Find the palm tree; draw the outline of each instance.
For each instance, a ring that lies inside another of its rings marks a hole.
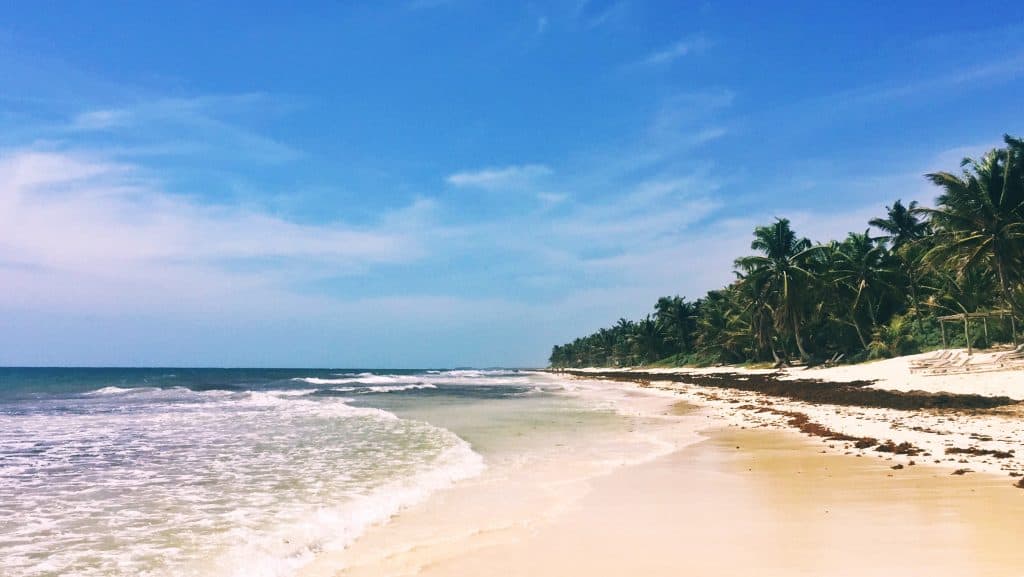
[[[632,337],[632,342],[634,355],[640,364],[647,364],[656,361],[660,359],[661,349],[664,342],[663,334],[659,325],[650,315],[634,324],[634,331]]]
[[[869,224],[887,233],[875,238],[888,242],[892,248],[893,255],[899,262],[905,286],[910,296],[909,308],[919,331],[923,330],[918,309],[921,300],[919,293],[924,271],[920,265],[922,255],[930,249],[930,244],[932,231],[929,221],[918,218],[921,213],[917,201],[912,201],[905,207],[899,199],[891,205],[886,207],[887,217],[870,219]]]
[[[632,339],[635,328],[635,323],[625,318],[620,318],[618,322],[611,330],[615,336],[612,360],[613,364],[617,366],[628,365],[635,365],[635,359],[632,353]]]
[[[979,160],[964,158],[962,175],[940,172],[925,175],[944,190],[937,200],[937,209],[917,208],[915,212],[927,215],[936,229],[935,246],[924,255],[924,261],[934,266],[951,263],[963,272],[979,268],[989,268],[995,272],[1004,306],[1020,311],[1019,307],[1011,297],[1013,289],[1020,284],[1024,251],[1024,145],[1020,140],[1004,136],[1008,148],[991,150]]]
[[[739,362],[748,359],[750,350],[751,321],[745,316],[741,301],[746,299],[739,294],[738,287],[735,286],[708,292],[702,303],[696,321],[695,344],[701,354],[715,357],[718,361]]]
[[[738,258],[734,263],[739,272],[741,284],[747,285],[771,313],[776,330],[782,333],[792,331],[801,359],[807,361],[810,357],[804,347],[800,331],[808,305],[807,298],[815,278],[812,272],[805,266],[810,255],[821,247],[812,247],[810,240],[798,237],[792,229],[788,219],[778,218],[772,225],[755,228],[751,248],[764,254]]]
[[[997,299],[997,282],[994,271],[979,268],[956,272],[944,271],[936,273],[935,278],[942,285],[931,297],[926,304],[935,310],[937,314],[943,315],[978,312],[993,305]]]
[[[660,297],[655,305],[655,317],[661,329],[667,344],[674,348],[674,353],[688,353],[692,351],[692,344],[696,315],[696,304],[687,302],[685,298],[674,296],[672,297]]]
[[[926,236],[929,232],[929,225],[927,221],[922,220],[917,217],[918,209],[918,201],[912,201],[905,207],[899,199],[890,206],[886,206],[887,218],[873,218],[868,223],[887,234],[875,238],[889,242],[895,251],[899,251],[903,246]]]
[[[852,233],[841,243],[834,243],[831,251],[832,259],[829,275],[833,283],[846,294],[848,323],[853,327],[863,347],[867,349],[869,344],[861,329],[859,317],[866,315],[870,325],[868,334],[873,333],[879,323],[879,317],[886,298],[891,294],[896,271],[891,263],[891,259],[884,246],[876,242],[867,230],[862,234]]]

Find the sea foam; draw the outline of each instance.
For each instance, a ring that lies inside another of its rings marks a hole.
[[[106,386],[82,395],[32,403],[31,410],[0,412],[0,517],[0,542],[4,576],[75,575],[85,577],[104,575],[225,575],[278,577],[290,575],[320,551],[344,547],[368,528],[443,487],[481,472],[483,459],[454,433],[425,423],[401,419],[382,409],[350,406],[345,398],[308,396],[317,389],[256,390],[241,392]],[[408,384],[372,385],[389,389],[425,385]]]

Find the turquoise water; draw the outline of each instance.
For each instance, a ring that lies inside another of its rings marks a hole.
[[[500,403],[547,396],[550,380],[541,375],[511,371],[410,371],[190,369],[32,369],[0,368],[0,557],[4,576],[83,575],[218,575],[290,575],[320,552],[344,547],[374,523],[456,481],[476,475],[485,467],[478,447],[487,445],[487,435],[467,427],[468,441],[431,421],[431,413],[465,404]]]

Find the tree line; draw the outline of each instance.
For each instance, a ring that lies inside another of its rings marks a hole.
[[[1012,339],[1024,309],[1024,140],[1006,134],[1003,147],[993,149],[977,159],[965,158],[957,172],[936,172],[924,176],[938,188],[934,208],[899,200],[886,207],[886,215],[870,220],[863,232],[851,232],[842,240],[816,244],[798,234],[785,217],[753,230],[752,254],[734,260],[735,282],[692,301],[679,296],[662,297],[655,303],[653,313],[637,321],[620,319],[615,325],[553,348],[549,361],[552,367],[667,365],[766,362],[785,364],[796,359],[809,363],[840,359],[852,361],[906,354],[937,347],[942,343],[938,317],[950,314],[1005,311],[1005,317],[986,324],[986,331],[970,338],[976,347]],[[964,346],[967,336],[956,332],[950,344]]]

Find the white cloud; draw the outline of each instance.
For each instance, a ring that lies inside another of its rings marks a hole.
[[[698,36],[694,38],[681,40],[664,49],[654,52],[642,60],[644,64],[653,66],[669,64],[681,58],[691,54],[701,52],[707,48],[709,44],[707,40],[702,36]]]
[[[89,158],[83,155],[77,156],[32,152],[16,152],[0,155],[0,187],[3,192],[0,199],[11,199],[16,192],[41,187],[87,181],[101,175],[112,176],[116,174],[123,174],[126,170],[122,165]]]
[[[606,324],[621,316],[636,318],[647,313],[657,297],[673,294],[680,294],[690,299],[700,298],[709,290],[720,288],[734,280],[732,263],[736,257],[752,253],[750,246],[755,226],[770,224],[774,216],[763,214],[757,215],[748,214],[737,217],[719,218],[698,224],[686,225],[682,221],[677,236],[667,241],[651,239],[638,246],[628,247],[609,256],[583,260],[580,269],[585,274],[613,281],[593,290],[573,294],[572,301],[585,298],[585,294],[598,295],[602,305],[614,312],[607,317]],[[790,219],[797,233],[814,241],[826,242],[831,239],[842,240],[849,231],[860,232],[866,228],[868,219],[880,215],[880,207],[871,204],[836,213],[831,211],[791,211],[779,215]],[[634,222],[626,225],[618,234],[628,234],[630,228],[635,234],[638,223]],[[664,219],[662,225],[671,225],[671,219]]]
[[[104,130],[119,126],[122,126],[130,120],[131,115],[129,111],[121,109],[101,109],[81,113],[75,116],[71,125],[72,130]]]
[[[393,222],[414,222],[426,208],[418,204],[383,218],[377,227],[354,227],[343,224],[303,224],[253,209],[203,204],[189,197],[169,194],[147,181],[134,167],[103,162],[84,155],[22,151],[0,156],[0,281],[5,287],[0,306],[29,307],[45,306],[44,300],[60,306],[159,309],[174,302],[192,301],[203,306],[216,306],[245,291],[281,291],[319,276],[357,273],[377,265],[407,262],[423,255],[423,249],[412,228],[392,227]],[[274,301],[266,293],[259,301],[262,307]]]
[[[563,203],[568,197],[568,195],[564,193],[542,192],[536,194],[538,200],[546,206],[552,206]]]
[[[502,167],[487,168],[473,171],[462,171],[451,174],[445,180],[455,187],[478,188],[489,190],[506,189],[526,186],[543,177],[550,175],[553,171],[548,167],[541,164],[527,164]]]
[[[208,160],[215,155],[224,155],[225,159],[236,162],[248,160],[266,164],[277,164],[302,158],[303,152],[284,143],[253,131],[240,122],[239,118],[272,116],[287,111],[290,105],[287,101],[257,93],[209,95],[186,98],[154,98],[128,103],[118,107],[82,111],[56,130],[83,136],[90,132],[106,132],[116,136],[123,145],[105,149],[106,154],[124,157],[155,156],[198,156]]]
[[[574,18],[582,24],[586,29],[593,29],[622,20],[628,12],[629,8],[629,3],[625,1],[612,2],[608,3],[596,3],[589,0],[579,0],[574,7]]]
[[[1001,140],[994,140],[990,142],[968,145],[956,147],[941,151],[927,164],[927,172],[945,171],[946,172],[957,173],[960,169],[961,162],[966,158],[979,159],[991,149],[1005,146]]]
[[[831,117],[839,109],[870,105],[878,105],[894,101],[918,99],[927,95],[966,93],[999,84],[1009,82],[1024,76],[1024,52],[1018,50],[991,55],[987,54],[980,64],[955,67],[951,65],[938,74],[923,75],[912,73],[901,75],[899,81],[884,81],[801,100],[792,100],[789,105],[781,110],[788,114],[797,109],[803,116],[809,116],[809,110],[818,108],[827,109],[831,114],[822,116]]]
[[[732,262],[736,257],[749,252],[750,237],[756,222],[751,219],[724,219],[707,226],[691,229],[683,239],[650,247],[644,250],[633,251],[588,261],[584,267],[588,270],[603,276],[634,280],[622,284],[646,292],[641,304],[646,307],[650,306],[658,296],[681,294],[691,299],[699,298],[709,290],[716,289],[726,285],[733,279]]]

